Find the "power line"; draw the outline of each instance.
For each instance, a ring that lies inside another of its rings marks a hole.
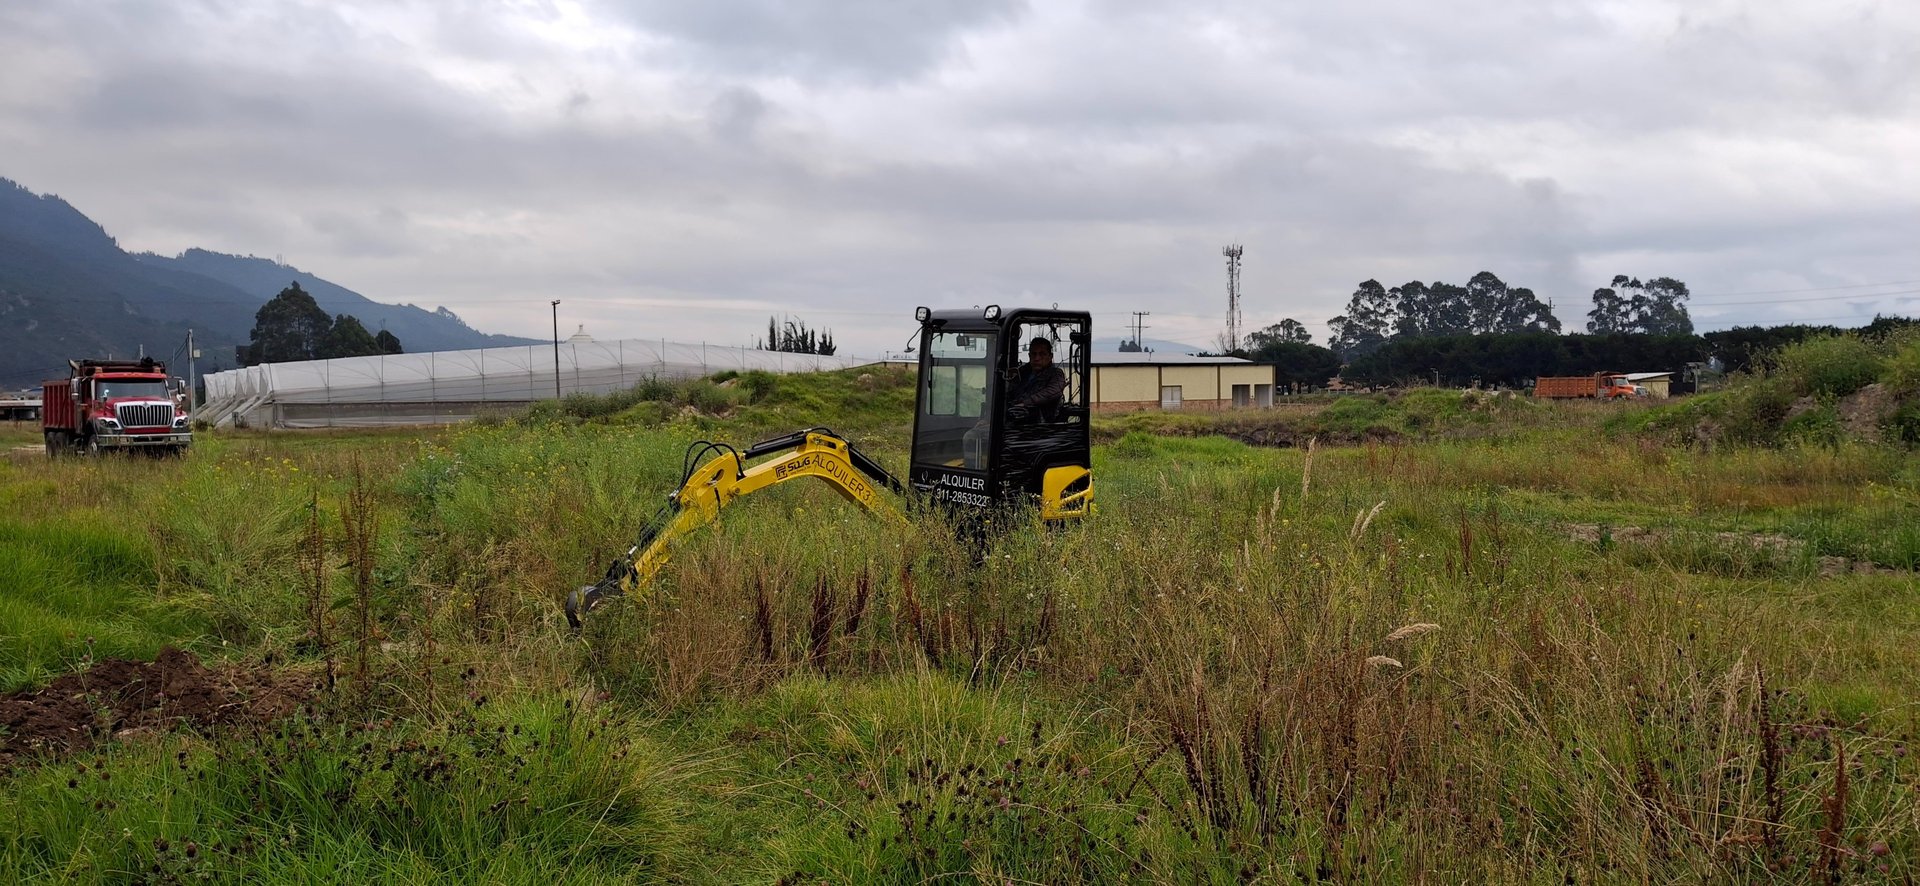
[[[1806,292],[1819,292],[1843,289],[1866,288],[1882,286],[1897,286],[1920,285],[1920,280],[1909,280],[1878,283],[1868,283],[1794,289],[1753,291],[1743,291],[1702,294],[1698,297],[1732,297],[1756,295],[1792,294]]]
[[[1696,305],[1709,307],[1716,306],[1783,304],[1869,299],[1920,293],[1920,289],[1906,289],[1874,293],[1836,294],[1803,298],[1748,301],[1718,302],[1692,302]]]

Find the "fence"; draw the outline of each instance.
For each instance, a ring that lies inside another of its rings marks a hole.
[[[484,413],[514,410],[534,401],[575,393],[603,393],[623,389],[650,378],[674,379],[700,377],[727,370],[787,373],[847,368],[873,361],[859,358],[774,352],[756,349],[670,342],[663,339],[559,343],[557,376],[554,346],[543,345],[361,357],[268,364],[208,374],[204,379],[207,399],[197,418],[216,425],[304,428],[426,424],[461,421]]]

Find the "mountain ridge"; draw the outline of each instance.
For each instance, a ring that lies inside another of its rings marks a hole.
[[[22,388],[65,373],[68,359],[146,355],[183,364],[187,330],[192,328],[203,371],[235,367],[234,348],[249,341],[255,312],[288,284],[298,280],[330,314],[351,314],[376,331],[384,323],[410,352],[539,343],[539,339],[480,333],[444,307],[437,310],[378,302],[311,273],[267,260],[191,248],[172,259],[152,253],[128,254],[102,226],[56,194],[39,194],[0,176],[0,389]]]

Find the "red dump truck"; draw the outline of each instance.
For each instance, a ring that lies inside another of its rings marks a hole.
[[[1611,400],[1646,396],[1646,388],[1631,383],[1624,374],[1615,372],[1602,372],[1589,376],[1561,377],[1538,377],[1534,389],[1534,397],[1559,399],[1592,398]]]
[[[57,456],[76,452],[97,453],[110,450],[144,450],[154,454],[181,454],[191,445],[192,437],[184,399],[184,384],[167,376],[165,364],[146,357],[138,361],[70,360],[70,377],[43,382],[43,429],[48,456]]]

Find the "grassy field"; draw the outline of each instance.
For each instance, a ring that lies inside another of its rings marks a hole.
[[[858,513],[826,488],[789,484],[744,502],[684,545],[654,588],[597,613],[582,639],[568,639],[557,601],[597,576],[660,505],[692,439],[740,442],[810,424],[831,425],[900,470],[912,385],[898,374],[837,373],[806,379],[751,375],[543,405],[524,420],[382,433],[208,433],[184,461],[43,459],[29,430],[0,431],[0,689],[30,688],[109,656],[150,658],[168,643],[217,661],[338,675],[297,717],[230,728],[137,732],[77,754],[16,762],[0,787],[0,879],[93,882],[1247,882],[1910,882],[1920,870],[1920,580],[1920,461],[1901,448],[1830,441],[1698,448],[1627,430],[1641,406],[1546,406],[1445,392],[1334,402],[1272,418],[1115,417],[1097,425],[1098,515],[1065,531],[1017,525],[978,558],[933,516],[897,526]]]

